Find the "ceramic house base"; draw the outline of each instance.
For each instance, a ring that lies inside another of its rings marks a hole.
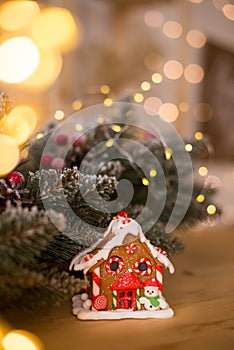
[[[146,238],[142,232],[141,226],[134,220],[127,217],[125,211],[114,218],[108,228],[103,238],[74,258],[69,269],[79,270],[83,270],[85,278],[90,282],[90,289],[85,293],[73,297],[73,312],[78,318],[83,320],[135,318],[168,318],[174,315],[173,311],[169,306],[162,294],[163,281],[162,278],[162,269],[167,267],[172,274],[174,269],[165,252],[159,248],[153,246]]]

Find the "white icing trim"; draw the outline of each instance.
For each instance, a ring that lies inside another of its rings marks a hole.
[[[125,310],[120,309],[108,311],[93,311],[82,309],[76,310],[77,312],[77,318],[81,320],[102,320],[113,319],[111,320],[118,319],[127,319],[132,318],[136,319],[157,318],[163,319],[170,318],[174,316],[174,312],[171,308],[167,308],[169,309],[155,311],[151,311],[143,310],[139,311]]]

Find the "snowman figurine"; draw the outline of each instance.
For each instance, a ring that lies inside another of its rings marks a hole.
[[[140,297],[140,303],[144,306],[146,310],[150,310],[155,311],[161,309],[165,309],[169,306],[168,305],[162,296],[159,295],[159,287],[158,283],[155,278],[150,278],[152,279],[147,280],[144,285],[144,297]]]

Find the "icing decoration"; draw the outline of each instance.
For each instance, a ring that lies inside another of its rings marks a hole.
[[[159,247],[155,247],[156,250],[161,254],[165,256],[167,256],[167,252],[163,250]]]
[[[82,259],[86,262],[93,258],[93,254],[88,254],[90,255],[87,255]]]
[[[162,273],[162,266],[158,265],[157,263],[156,265],[156,278],[159,288],[159,292],[162,293],[163,286]]]
[[[112,257],[111,257],[106,264],[106,271],[112,275],[116,275],[120,273],[122,270],[124,266],[122,259],[116,256]]]
[[[117,215],[113,217],[113,220],[117,220],[121,218],[121,217],[125,217],[125,219],[128,215],[129,214],[125,211],[123,210],[121,211],[117,214]]]
[[[144,287],[143,286],[143,283],[133,274],[131,269],[130,269],[127,271],[116,280],[110,287],[110,289],[119,291],[128,290],[133,290]]]
[[[106,308],[107,304],[107,299],[105,295],[104,294],[100,294],[96,296],[93,301],[93,305],[96,310],[104,310]]]
[[[137,260],[134,266],[134,271],[138,274],[143,276],[147,276],[151,274],[152,270],[152,266],[150,261],[146,258],[141,258]]]
[[[126,249],[127,254],[133,254],[135,252],[136,248],[136,244],[132,243],[128,245],[127,245],[125,249]]]
[[[100,276],[100,267],[97,267],[92,273],[92,301],[94,301],[95,297],[100,294],[100,283],[101,285]]]

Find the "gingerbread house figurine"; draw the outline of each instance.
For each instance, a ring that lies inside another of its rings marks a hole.
[[[173,316],[174,312],[169,306],[162,294],[162,268],[168,268],[171,274],[174,272],[174,268],[167,256],[166,252],[152,245],[146,238],[142,231],[141,227],[135,220],[128,218],[126,212],[120,212],[111,222],[103,238],[98,241],[91,247],[87,249],[75,257],[71,263],[70,268],[79,271],[83,271],[85,278],[89,280],[90,284],[90,290],[86,293],[81,294],[73,297],[73,312],[80,319],[111,319],[134,318],[168,318]]]

